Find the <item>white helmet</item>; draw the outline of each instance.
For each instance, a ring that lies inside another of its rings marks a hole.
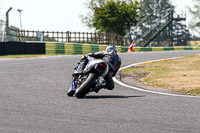
[[[115,46],[114,45],[110,45],[106,47],[106,51],[109,52],[113,52],[117,53],[117,50]]]

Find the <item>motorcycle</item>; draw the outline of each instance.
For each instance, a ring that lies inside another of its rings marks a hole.
[[[75,67],[74,73],[72,76],[72,84],[71,84],[67,93],[68,96],[71,97],[74,95],[78,98],[84,98],[86,94],[87,94],[90,92],[94,92],[98,93],[98,92],[102,87],[106,85],[106,80],[105,82],[104,78],[107,74],[109,70],[109,65],[103,60],[98,59],[94,59],[90,61],[89,61],[83,71],[83,74],[76,75],[80,70],[80,65],[79,63],[77,67]]]

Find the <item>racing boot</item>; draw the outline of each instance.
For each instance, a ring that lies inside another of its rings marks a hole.
[[[102,85],[98,85],[94,88],[94,92],[98,93],[100,89],[104,88],[103,87]]]
[[[101,88],[103,88],[109,90],[114,90],[115,89],[113,84],[110,84],[108,83]]]

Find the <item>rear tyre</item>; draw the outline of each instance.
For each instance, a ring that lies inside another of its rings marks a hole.
[[[67,94],[70,98],[71,97],[76,93],[74,92],[76,91],[72,90],[72,86],[70,86],[68,91]]]
[[[93,86],[97,78],[96,74],[94,73],[90,73],[85,82],[83,82],[83,84],[76,90],[75,95],[77,98],[84,98],[87,93],[88,95],[88,93]]]

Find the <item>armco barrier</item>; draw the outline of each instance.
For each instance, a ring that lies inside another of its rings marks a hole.
[[[190,47],[184,46],[181,46],[177,47],[135,47],[134,46],[133,51],[137,52],[144,51],[168,51],[183,50],[200,50],[200,47]]]
[[[200,50],[200,47],[192,47],[192,50]]]
[[[172,47],[165,47],[164,46],[163,51],[173,51],[175,49]]]
[[[100,51],[105,50],[107,45],[88,44],[80,44],[74,43],[76,44],[70,43],[60,43],[46,42],[46,50],[45,48],[46,54],[59,54],[63,55],[63,54],[67,55],[84,54],[96,52]],[[118,52],[120,53],[127,52],[128,50],[128,46],[116,46]]]
[[[61,43],[55,43],[47,42],[46,45],[46,54],[67,54],[65,55],[84,54],[91,53],[104,50],[106,49],[106,45],[89,44],[85,44]],[[200,47],[187,47],[181,46],[183,47],[134,47],[133,50],[134,52],[149,51],[165,51],[182,50],[200,50]],[[129,47],[127,46],[116,46],[118,53],[122,53],[127,52]]]
[[[0,45],[0,55],[8,55],[27,54],[36,54],[59,55],[67,55],[84,54],[91,53],[104,50],[106,49],[106,45],[88,44],[67,43],[55,42],[1,42]],[[200,47],[187,47],[182,46],[178,47],[134,47],[133,50],[134,52],[149,51],[164,51],[183,50],[200,50]],[[129,47],[127,46],[116,46],[118,53],[122,53],[127,52]]]
[[[46,54],[60,54],[65,55],[63,54],[67,55],[82,54],[86,54],[88,53],[100,51],[106,48],[106,45],[97,45],[91,44],[93,45],[87,44],[80,44],[64,43],[57,43],[47,42],[46,45]]]

